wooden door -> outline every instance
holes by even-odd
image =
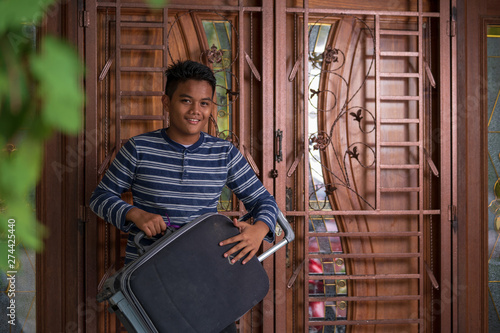
[[[447,36],[444,31],[448,7],[421,1],[409,6],[408,1],[359,1],[355,4],[327,1],[204,1],[170,1],[167,8],[151,9],[141,2],[88,0],[83,18],[88,27],[86,36],[87,92],[88,98],[86,132],[95,134],[96,150],[86,160],[86,196],[90,195],[121,145],[131,136],[168,126],[168,116],[160,105],[165,83],[163,73],[168,64],[179,59],[202,61],[213,69],[218,81],[216,101],[207,132],[232,141],[240,150],[288,217],[297,235],[292,244],[263,263],[271,282],[271,290],[265,299],[238,322],[239,332],[389,332],[446,331],[452,302],[440,302],[440,309],[433,307],[450,285],[451,234],[447,208],[451,206],[450,119]],[[94,217],[86,228],[86,296],[94,298],[103,280],[123,264],[126,236]],[[86,324],[89,331],[114,332],[121,329],[115,317],[100,310],[97,322]],[[220,213],[230,216],[242,216],[244,209],[230,192],[224,192],[219,204]]]
[[[168,126],[168,114],[164,112],[161,101],[165,85],[164,72],[168,65],[175,61],[188,59],[202,62],[212,68],[217,79],[216,102],[206,132],[231,141],[243,154],[268,189],[273,192],[272,178],[263,176],[264,165],[272,165],[273,130],[272,95],[262,93],[272,91],[272,62],[262,60],[267,52],[272,60],[272,43],[266,46],[260,35],[272,33],[272,3],[256,4],[248,1],[245,5],[225,1],[213,2],[208,6],[202,1],[170,1],[167,8],[151,9],[143,3],[124,1],[109,2],[87,1],[85,17],[88,21],[87,66],[91,68],[88,79],[88,93],[90,104],[87,110],[87,132],[95,133],[97,145],[95,155],[87,160],[88,169],[87,196],[91,192],[124,142],[134,135]],[[89,297],[94,297],[104,279],[123,265],[126,236],[98,219],[87,228],[87,280]],[[226,190],[222,195],[218,207],[221,214],[238,217],[245,213],[243,205],[239,203],[230,191]],[[262,303],[238,322],[241,331],[257,330],[263,325]],[[97,322],[93,328],[100,332],[113,332],[122,329],[114,316],[102,311]],[[264,263],[272,278],[273,258]],[[123,198],[131,202],[130,193],[124,193]],[[273,314],[267,315],[272,322]]]
[[[290,325],[294,331],[321,332],[446,332],[450,330],[452,306],[451,291],[452,244],[449,211],[453,205],[451,195],[451,147],[450,77],[446,69],[450,66],[449,39],[446,30],[448,8],[435,2],[373,1],[343,2],[307,1],[296,4],[282,4],[276,10],[277,30],[276,65],[278,91],[287,91],[277,96],[277,127],[283,134],[283,161],[276,164],[278,201],[284,203],[297,235],[288,258],[286,270],[288,315],[294,317]]]

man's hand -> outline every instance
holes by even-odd
[[[151,237],[157,234],[161,233],[167,229],[166,224],[163,219],[160,215],[150,213],[140,209],[136,207],[134,207],[128,211],[126,216],[126,220],[133,222],[137,227],[145,233],[147,237]]]
[[[233,218],[234,225],[239,228],[240,234],[225,240],[219,243],[220,247],[229,244],[238,243],[225,253],[223,257],[227,257],[241,250],[236,257],[231,260],[233,264],[248,254],[248,255],[241,264],[245,264],[256,254],[264,238],[269,231],[269,227],[263,221],[257,221],[252,225],[246,222],[240,222]]]

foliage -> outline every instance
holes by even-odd
[[[167,0],[147,0],[147,2],[151,7],[155,7],[157,8],[165,6],[167,2]]]
[[[29,205],[28,200],[40,177],[43,158],[44,143],[55,130],[68,134],[77,134],[81,127],[81,114],[84,98],[83,91],[79,84],[83,71],[83,66],[74,49],[62,40],[49,36],[40,39],[39,50],[37,51],[29,34],[30,29],[46,15],[53,0],[0,0],[0,255],[0,269],[13,269],[7,265],[8,254],[14,254],[12,243],[8,246],[9,235],[11,240],[15,237],[16,245],[21,242],[28,248],[40,250],[45,232],[35,217],[34,208]],[[15,220],[15,224],[8,224]]]

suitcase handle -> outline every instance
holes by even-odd
[[[145,249],[143,245],[139,242],[145,237],[145,233],[141,230],[136,234],[134,238],[134,242],[136,246],[137,250],[139,256],[141,256],[145,253]]]
[[[284,233],[284,238],[278,243],[263,253],[258,257],[259,262],[261,262],[277,251],[284,246],[294,240],[295,236],[293,230],[291,226],[281,211],[278,208],[278,213],[277,222],[279,226],[283,229]]]
[[[140,243],[142,239],[146,236],[144,232],[145,231],[140,230],[134,237],[134,242],[136,246],[137,250],[139,256],[141,256],[146,252],[146,248]],[[162,237],[168,236],[173,233],[176,229],[173,228],[169,226],[167,226],[167,228],[163,236]]]

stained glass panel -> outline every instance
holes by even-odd
[[[500,178],[499,174],[500,170],[500,105],[498,105],[500,94],[500,26],[489,26],[487,30],[487,64],[488,86],[488,190],[489,212],[488,235],[489,259],[489,332],[500,332]]]
[[[346,275],[344,259],[334,257],[335,253],[343,253],[340,237],[333,236],[338,231],[337,223],[334,218],[325,216],[317,216],[309,220],[309,232],[331,232],[332,236],[311,237],[308,248],[309,255],[328,255],[327,257],[309,258],[309,272],[310,276],[335,275]],[[327,279],[310,279],[309,284],[309,321],[330,321],[346,319],[347,315],[347,301],[332,301],[314,300],[314,298],[331,297],[342,295],[347,295],[347,288],[346,281],[342,279],[335,280]],[[322,59],[332,26],[328,24],[316,24],[310,25],[309,38],[309,88],[311,92],[320,90]],[[309,201],[310,209],[314,210],[331,211],[332,207],[327,194],[326,182],[324,178],[320,150],[314,148],[309,150],[309,190],[310,196]],[[309,108],[309,137],[319,135],[318,110],[320,95],[312,93],[308,102],[313,106]],[[345,332],[345,326],[309,326],[309,332]]]
[[[227,21],[212,21],[204,20],[203,25],[210,50],[214,56],[209,62],[211,61],[217,82],[216,94],[217,114],[215,121],[217,128],[217,134],[224,139],[232,138],[231,134],[233,129],[232,124],[232,106],[233,102],[231,96],[228,92],[233,90],[233,77],[231,72],[232,52],[231,46],[232,42],[232,31],[231,24]],[[232,193],[226,186],[222,192],[218,206],[218,211],[232,211]]]

